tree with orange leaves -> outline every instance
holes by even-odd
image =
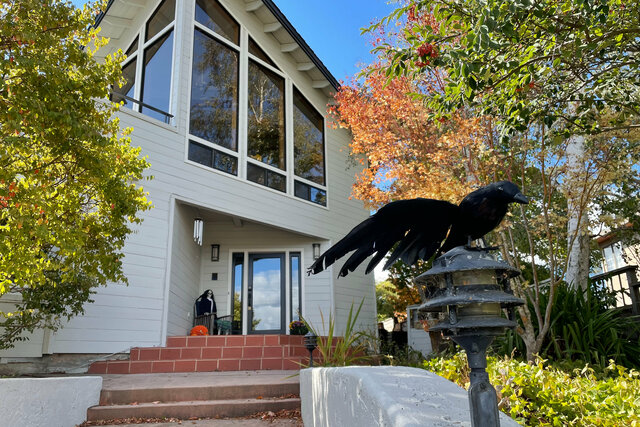
[[[387,83],[387,77],[376,69],[377,64],[370,67],[369,74],[362,83],[355,82],[340,89],[335,98],[337,102],[330,110],[338,126],[349,129],[353,137],[350,147],[352,155],[365,166],[353,187],[353,196],[363,201],[370,207],[377,207],[389,201],[419,197],[435,198],[458,202],[475,186],[486,182],[485,177],[493,175],[496,160],[490,147],[491,133],[487,121],[480,118],[467,116],[463,111],[455,115],[445,123],[434,122],[422,101],[407,94],[417,93],[421,90],[435,91],[441,80],[438,75],[433,75],[431,79],[418,82],[400,76]]]
[[[435,46],[425,43],[418,46],[416,53],[425,72],[411,77],[399,76],[389,79],[387,70],[390,64],[385,53],[380,53],[376,62],[364,68],[360,74],[365,78],[342,86],[335,97],[337,103],[329,109],[336,125],[350,130],[352,134],[351,154],[365,166],[353,187],[353,196],[373,208],[393,200],[421,197],[442,199],[457,203],[473,188],[493,181],[498,160],[492,148],[493,138],[491,123],[460,110],[449,118],[436,120],[422,99],[427,96],[444,92],[445,77],[439,69],[427,67],[440,54]],[[397,45],[409,45],[409,39],[419,36],[411,31],[416,24],[437,29],[439,24],[430,13],[412,14],[408,17],[402,30],[396,33],[386,33],[384,27],[378,26],[374,47],[385,45],[391,40]]]
[[[365,68],[362,74],[367,76],[361,81],[354,81],[341,87],[335,97],[337,103],[330,108],[334,125],[349,129],[352,134],[351,151],[353,158],[364,166],[352,188],[352,195],[374,209],[391,201],[421,197],[446,200],[457,203],[474,188],[493,181],[499,157],[492,148],[493,136],[490,121],[469,115],[463,110],[446,121],[435,121],[419,96],[410,94],[428,94],[443,90],[443,77],[438,71],[423,74],[420,80],[399,76],[389,81],[381,70],[384,59],[379,57],[379,61]],[[420,301],[411,279],[426,269],[427,265],[421,262],[415,266],[406,266],[399,263],[392,268],[389,286],[395,287],[394,311],[404,312],[406,306]],[[431,45],[422,45],[419,49],[425,63],[437,56],[437,52]],[[421,17],[426,22],[430,17]]]

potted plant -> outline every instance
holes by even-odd
[[[290,334],[293,335],[303,335],[307,334],[309,330],[304,322],[300,320],[293,320],[289,325]]]

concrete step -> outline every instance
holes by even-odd
[[[103,389],[100,398],[100,406],[131,404],[133,402],[141,403],[156,402],[208,401],[219,400],[225,400],[262,397],[263,398],[275,398],[287,395],[299,395],[299,383],[281,383],[238,385],[200,386],[192,386],[128,389]]]
[[[197,401],[163,402],[154,403],[152,402],[140,403],[133,405],[96,406],[88,409],[87,416],[87,421],[94,421],[127,418],[155,418],[170,417],[182,419],[211,417],[241,417],[260,412],[272,411],[276,412],[283,409],[300,409],[300,398],[263,398],[261,399],[236,399]]]
[[[171,417],[185,419],[196,417],[239,417],[253,414],[258,412],[287,410],[300,408],[299,392],[300,388],[298,370],[260,371],[144,374],[103,375],[103,386],[99,405],[88,409],[87,420],[93,421],[131,418],[156,418]]]

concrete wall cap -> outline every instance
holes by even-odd
[[[381,366],[372,367],[315,368],[302,370],[300,374],[300,392],[302,403],[302,415],[305,426],[380,426],[408,427],[413,426],[471,426],[467,392],[452,382],[423,369],[400,367]],[[501,427],[515,427],[520,425],[505,414],[500,413]]]

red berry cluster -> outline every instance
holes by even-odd
[[[434,46],[429,43],[425,43],[418,47],[417,52],[419,56],[423,57],[427,57],[436,58],[438,55],[437,51]]]
[[[416,61],[416,65],[421,68],[426,66],[430,63],[429,59],[436,58],[438,55],[437,49],[433,45],[429,43],[424,43],[418,47],[417,52],[418,56],[422,58],[427,58],[426,61]]]

